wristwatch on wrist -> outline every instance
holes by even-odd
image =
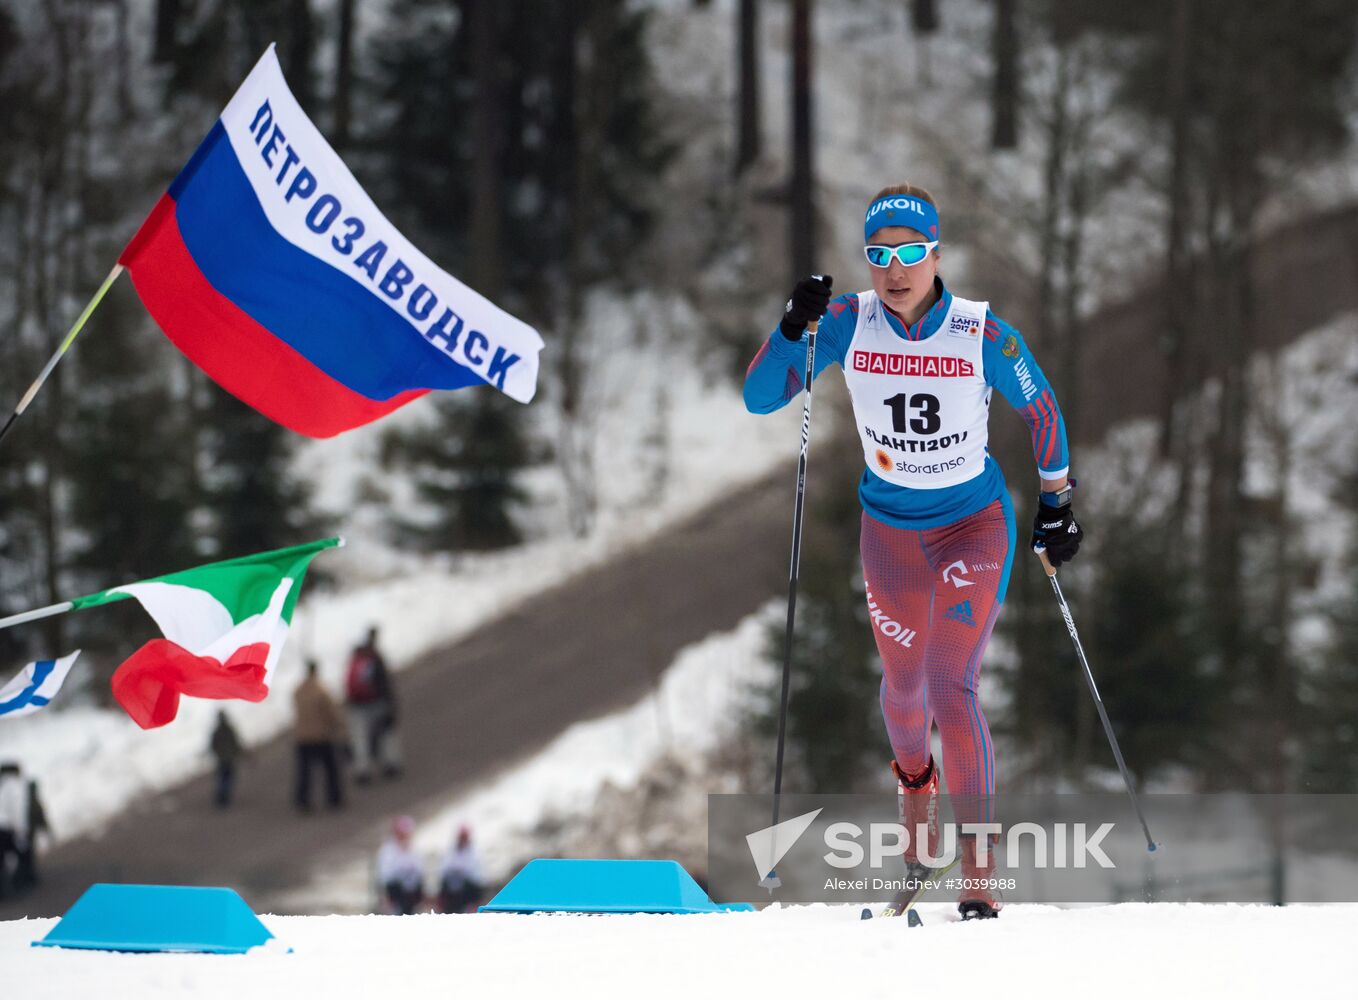
[[[1074,489],[1074,482],[1069,482],[1059,490],[1054,492],[1042,491],[1040,495],[1041,500],[1044,505],[1055,508],[1064,508],[1070,505]]]

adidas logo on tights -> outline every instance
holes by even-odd
[[[952,606],[945,611],[944,617],[950,619],[958,621],[971,627],[975,627],[976,623],[973,614],[972,608],[969,600],[965,600]]]

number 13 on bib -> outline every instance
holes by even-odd
[[[845,379],[849,388],[867,466],[879,477],[898,486],[916,489],[937,489],[965,482],[983,473],[986,453],[990,389],[985,382],[982,359],[983,330],[988,304],[955,297],[938,333],[922,341],[904,340],[892,330],[874,293],[861,291],[857,325],[846,356]]]

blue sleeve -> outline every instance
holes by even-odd
[[[988,311],[986,320],[983,359],[986,383],[998,390],[1021,415],[1030,428],[1033,451],[1042,478],[1057,479],[1069,472],[1069,455],[1065,425],[1053,389],[1018,331]]]
[[[789,342],[776,327],[747,368],[743,392],[745,405],[751,413],[771,413],[783,407],[802,391],[806,365],[807,339],[805,333],[799,341]],[[858,311],[858,298],[855,293],[835,298],[818,326],[814,378],[832,363],[842,366],[856,326]]]

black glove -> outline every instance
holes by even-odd
[[[786,305],[785,314],[780,323],[780,331],[790,342],[799,340],[810,322],[818,320],[826,313],[831,297],[832,279],[831,275],[813,275],[797,283]]]
[[[1045,547],[1047,557],[1055,568],[1075,557],[1083,538],[1083,531],[1075,519],[1070,501],[1070,495],[1067,491],[1064,504],[1054,505],[1047,500],[1052,494],[1040,494],[1034,521],[1031,547],[1035,549],[1040,546]]]

